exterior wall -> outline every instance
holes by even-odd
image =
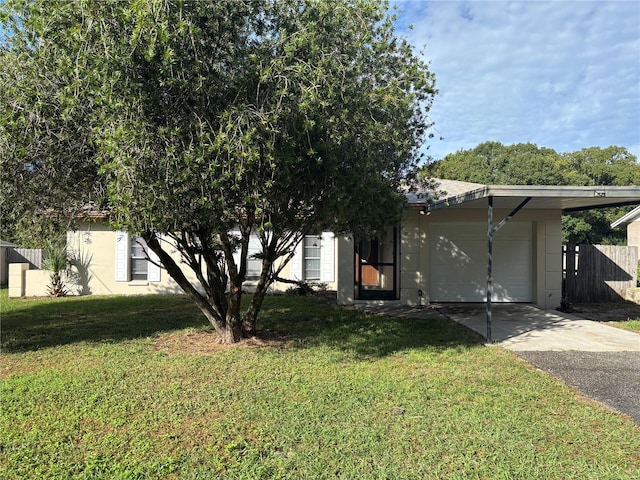
[[[52,272],[48,270],[38,270],[32,269],[24,272],[25,287],[24,296],[30,297],[41,296],[47,296],[48,285],[50,284],[50,277]]]
[[[355,295],[355,286],[354,282],[355,276],[354,247],[354,243],[351,236],[336,236],[337,278],[337,303],[341,305],[348,305],[354,303]]]
[[[627,246],[636,246],[640,248],[640,220],[635,220],[637,221],[632,222],[627,225]]]
[[[25,272],[29,270],[29,263],[17,263],[9,265],[9,286],[8,297],[21,297],[25,295]]]
[[[429,215],[420,215],[419,209],[408,209],[401,228],[400,247],[400,302],[406,305],[424,305],[429,303],[429,225],[433,222],[487,222],[487,211],[483,209],[443,209],[434,211]],[[532,222],[533,226],[532,278],[533,290],[532,294],[534,303],[543,308],[555,308],[561,303],[562,274],[561,215],[559,210],[525,210],[518,213],[510,222]],[[511,212],[504,210],[494,209],[494,225]],[[341,268],[346,261],[342,259]],[[349,282],[353,283],[352,275]]]
[[[406,213],[400,232],[400,243],[399,247],[400,259],[400,300],[402,304],[412,306],[429,304],[429,269],[428,258],[429,254],[428,217],[420,214],[418,209],[409,209]]]
[[[167,294],[182,293],[182,289],[177,284],[163,269],[160,273],[160,281],[156,282],[144,280],[124,281],[116,281],[116,244],[117,232],[113,231],[102,221],[82,224],[78,230],[67,234],[67,244],[73,259],[73,278],[66,283],[72,294],[81,295],[95,294],[100,295],[114,295]],[[325,278],[333,281],[320,281],[329,289],[337,289],[337,266],[336,243],[332,239],[333,247],[333,274]],[[291,263],[283,268],[280,277],[290,279],[298,279],[299,275],[292,274]],[[194,286],[199,286],[196,276],[190,268],[185,266],[184,273]],[[284,291],[293,286],[288,283],[276,283],[271,288],[275,291]],[[178,264],[182,261],[179,252],[173,249],[172,255]],[[249,291],[255,282],[246,281],[245,286]],[[330,266],[324,265],[328,270]]]
[[[338,237],[329,232],[324,232],[318,235],[318,239],[321,243],[321,258],[320,263],[321,271],[320,280],[310,281],[310,283],[320,285],[328,290],[336,290],[338,285],[338,274],[339,270],[338,257]],[[303,276],[304,266],[303,241],[301,241],[296,248],[296,256],[284,267],[278,277],[297,281],[302,280]],[[292,287],[292,284],[283,282],[275,282],[270,288],[276,292],[283,292]],[[253,283],[247,282],[248,289]],[[276,262],[276,268],[282,263]]]
[[[67,234],[67,241],[68,251],[72,259],[73,281],[66,283],[72,294],[81,295],[93,294],[98,295],[128,295],[162,293],[182,293],[181,289],[169,276],[165,271],[160,272],[160,282],[153,282],[145,280],[121,281],[116,281],[116,245],[117,233],[101,221],[82,224],[78,230]],[[179,262],[179,256],[176,251],[173,256]]]

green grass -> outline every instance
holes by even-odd
[[[608,322],[607,325],[615,326],[624,329],[640,333],[640,318],[635,319],[631,319],[620,321],[616,321]]]
[[[265,338],[286,338],[287,342],[229,347],[211,347],[204,320],[184,297],[85,298],[9,300],[2,295],[2,338],[0,407],[0,472],[3,479],[45,478],[190,479],[226,478],[243,479],[272,478],[541,479],[613,479],[640,478],[640,429],[628,419],[578,395],[575,391],[502,349],[483,346],[480,339],[465,329],[444,319],[422,320],[386,318],[328,305],[314,298],[268,297],[259,324]]]

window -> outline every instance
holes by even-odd
[[[148,280],[148,267],[149,263],[146,257],[143,245],[146,245],[143,239],[139,237],[134,237],[131,242],[130,251],[130,280]]]
[[[262,270],[262,258],[256,258],[262,251],[262,246],[259,237],[255,234],[251,233],[249,240],[247,262],[247,269],[246,280],[253,281],[259,280]]]
[[[161,281],[161,269],[158,265],[160,260],[152,251],[147,249],[144,240],[139,237],[132,237],[127,232],[119,231],[116,234],[115,276],[117,282],[143,281],[152,282],[157,282]],[[145,249],[150,257],[153,261],[149,261],[145,254]]]
[[[303,280],[325,283],[330,283],[335,282],[335,235],[331,232],[323,232],[319,234],[305,236],[296,247],[295,252],[290,263],[290,279],[298,281]]]
[[[304,267],[303,274],[304,280],[318,281],[320,280],[321,262],[321,242],[322,238],[317,235],[309,235],[304,237],[303,244]]]

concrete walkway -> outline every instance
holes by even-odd
[[[494,344],[513,351],[522,358],[540,369],[548,372],[585,395],[629,416],[636,423],[640,426],[640,334],[623,330],[597,322],[583,319],[576,316],[549,310],[542,310],[534,306],[525,304],[496,304],[492,310],[492,339]],[[475,331],[486,338],[486,306],[482,304],[441,304],[419,309],[399,306],[371,307],[361,307],[369,311],[397,317],[430,318],[445,316]]]

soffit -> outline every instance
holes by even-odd
[[[567,212],[616,206],[640,204],[640,187],[630,186],[600,187],[548,186],[517,186],[491,185],[478,188],[454,195],[445,194],[436,199],[409,202],[419,207],[423,207],[428,211],[444,208],[487,208],[488,196],[493,197],[493,208],[514,209],[527,198],[532,198],[523,208],[528,209],[560,209]]]

